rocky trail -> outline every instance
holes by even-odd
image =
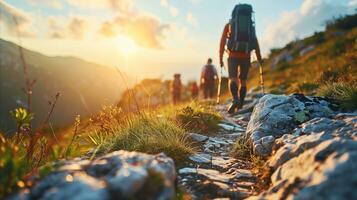
[[[269,94],[262,97],[251,92],[247,104],[240,112],[232,116],[226,116],[225,111],[225,105],[215,107],[222,113],[224,120],[219,124],[220,131],[206,135],[190,133],[190,137],[198,143],[198,151],[189,157],[189,161],[183,166],[175,166],[173,160],[164,154],[150,155],[136,152],[118,151],[90,160],[83,158],[62,162],[59,168],[45,177],[32,188],[23,190],[9,199],[14,200],[27,199],[94,199],[175,199],[179,188],[193,199],[302,199],[307,200],[318,199],[357,199],[357,111],[351,112],[342,112],[332,100],[316,97],[310,97],[299,94],[289,95],[273,95]],[[253,165],[249,162],[231,157],[231,149],[237,138],[243,135],[251,145],[251,150],[255,155],[265,160],[264,168],[269,169],[269,180],[263,192],[256,186],[261,180],[251,170]]]
[[[254,99],[249,99],[242,111],[233,116],[227,115],[226,110],[226,105],[216,106],[216,108],[221,114],[223,118],[222,122],[219,124],[220,130],[207,136],[194,133],[190,133],[191,139],[199,143],[199,151],[195,154],[190,156],[188,165],[178,170],[178,185],[183,188],[185,192],[191,194],[192,199],[213,199],[217,198],[242,199],[251,196],[256,193],[255,186],[257,183],[257,179],[251,170],[251,166],[250,162],[233,158],[231,154],[232,147],[238,137],[245,133],[252,109],[252,104],[255,104]]]

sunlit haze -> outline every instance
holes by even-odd
[[[9,16],[16,16],[18,23],[23,47],[53,56],[74,56],[111,67],[116,66],[130,75],[139,79],[146,77],[170,77],[176,72],[183,74],[183,80],[197,79],[197,73],[208,57],[212,57],[214,64],[218,65],[218,52],[219,40],[224,26],[228,21],[234,5],[243,1],[223,0],[4,0],[0,0],[1,22],[0,37],[17,43],[13,19]],[[267,55],[270,49],[274,47],[281,47],[293,39],[303,37],[323,28],[324,22],[332,17],[353,12],[357,4],[356,0],[294,0],[287,3],[283,0],[266,1],[260,0],[247,0],[243,2],[252,4],[254,8],[258,36],[263,54]]]

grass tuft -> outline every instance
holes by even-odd
[[[175,117],[178,123],[188,131],[191,132],[196,132],[200,133],[205,134],[216,132],[217,132],[219,128],[218,124],[222,119],[220,115],[215,111],[209,103],[200,105],[199,105],[195,103],[181,109],[177,112]]]
[[[163,152],[174,159],[176,163],[180,163],[186,160],[188,155],[192,153],[194,150],[191,143],[188,139],[184,129],[180,128],[174,121],[166,117],[162,117],[147,113],[143,113],[143,114],[127,117],[122,123],[117,126],[112,128],[101,140],[103,142],[97,142],[99,147],[99,152],[104,153],[119,150],[138,151],[153,154]]]
[[[327,83],[319,89],[318,95],[331,98],[338,100],[340,103],[341,108],[347,110],[353,110],[357,109],[357,84],[351,84],[344,82],[339,82],[335,83]]]
[[[233,146],[232,150],[231,152],[234,157],[245,160],[250,160],[253,155],[252,149],[252,145],[251,142],[249,142],[245,135],[243,135],[238,138]]]
[[[255,187],[256,192],[257,191],[262,191],[267,190],[270,184],[270,178],[272,174],[272,171],[270,167],[266,164],[266,160],[263,159],[263,158],[253,154],[253,149],[252,144],[245,135],[243,135],[237,139],[236,142],[233,147],[231,153],[234,157],[239,159],[244,160],[248,163],[251,169],[258,178],[258,182]]]

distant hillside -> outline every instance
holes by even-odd
[[[319,86],[327,81],[340,81],[336,79],[345,79],[342,81],[352,82],[357,80],[357,14],[349,15],[334,19],[327,23],[325,32],[317,32],[311,36],[300,40],[292,41],[284,47],[279,49],[272,49],[269,57],[264,64],[265,79],[266,87],[267,85],[272,93],[292,93],[297,92],[313,94]],[[252,73],[250,73],[249,86],[255,86],[259,85],[259,69],[252,67]]]
[[[108,67],[102,66],[72,57],[50,57],[30,50],[24,49],[24,54],[29,67],[29,73],[32,79],[37,79],[33,89],[33,109],[35,113],[35,125],[43,121],[49,109],[48,101],[52,100],[57,92],[61,93],[59,100],[52,118],[52,122],[57,126],[63,126],[73,122],[74,117],[78,114],[82,116],[86,116],[99,110],[103,104],[111,104],[115,103],[119,100],[125,84],[123,84],[118,74],[115,70]],[[0,130],[8,130],[14,127],[14,123],[10,116],[9,111],[21,105],[26,105],[26,99],[22,89],[25,83],[22,66],[20,60],[18,47],[16,44],[0,39]]]

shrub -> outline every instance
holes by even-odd
[[[336,82],[353,82],[354,78],[355,80],[354,76],[353,67],[349,65],[345,65],[341,67],[336,67],[332,69],[330,68],[326,70],[325,70],[321,73],[319,78],[318,81],[319,83],[326,84]]]
[[[325,41],[325,33],[323,32],[315,32],[313,36],[307,38],[303,41],[305,46],[320,44]]]
[[[289,68],[293,67],[293,65],[291,63],[287,62],[284,61],[284,62],[279,63],[276,69],[278,71],[283,71]]]
[[[251,142],[249,142],[247,137],[244,135],[243,135],[238,138],[233,146],[232,151],[233,156],[240,159],[249,160],[251,159],[253,155],[252,148],[253,148]]]
[[[341,75],[339,71],[329,69],[327,70],[322,72],[318,81],[321,83],[337,82],[338,80]]]
[[[309,94],[315,93],[314,92],[319,86],[318,84],[309,82],[304,82],[299,84],[298,85],[298,91],[302,93]]]
[[[26,160],[23,155],[25,151],[24,148],[15,144],[4,136],[4,135],[0,133],[0,191],[0,198],[4,197],[8,194],[12,192],[15,186],[17,185],[24,188],[24,183],[21,181],[24,175],[28,172],[29,166],[28,162]]]
[[[346,43],[346,40],[343,38],[338,38],[340,39],[336,39],[329,51],[330,56],[337,56],[342,54],[345,53],[346,49],[345,47]]]
[[[271,94],[280,95],[285,93],[285,91],[280,88],[276,87],[278,88],[271,88],[269,92]]]
[[[280,53],[282,49],[277,48],[274,48],[270,49],[270,52],[269,57],[275,56],[274,55],[279,53],[279,51]]]
[[[110,132],[106,133],[103,142],[98,144],[100,147],[100,152],[107,152],[119,150],[137,151],[154,154],[163,152],[174,159],[178,164],[186,160],[188,155],[192,153],[194,150],[191,143],[188,139],[185,131],[181,128],[172,120],[165,117],[160,117],[150,114],[142,114],[128,117],[121,124],[116,127],[113,127]]]
[[[232,149],[232,152],[233,156],[239,159],[245,160],[248,165],[252,170],[258,178],[258,183],[254,186],[256,191],[266,190],[268,186],[269,188],[270,183],[270,179],[273,172],[270,167],[266,164],[266,160],[265,160],[261,157],[254,155],[252,150],[253,148],[252,144],[246,136],[247,135],[241,135],[237,140]]]
[[[355,27],[357,27],[357,14],[352,14],[354,15],[348,15],[342,16],[336,19],[336,18],[327,22],[326,30],[349,30]]]
[[[320,88],[318,94],[322,96],[332,98],[338,100],[340,103],[341,108],[347,110],[353,110],[357,109],[357,85],[356,83],[352,84],[344,82],[339,82],[335,83],[327,83]]]
[[[205,106],[200,106],[196,104],[197,105],[194,105],[188,106],[179,110],[176,114],[176,119],[178,123],[188,131],[193,132],[197,132],[206,134],[218,131],[219,127],[218,124],[221,120],[221,118],[219,114],[207,105]]]

